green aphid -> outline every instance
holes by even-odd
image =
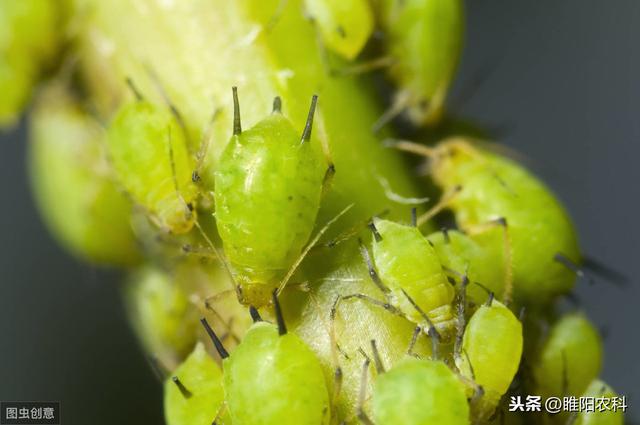
[[[473,145],[465,139],[456,138],[444,141],[434,148],[401,141],[395,144],[397,148],[428,156],[431,160],[431,171],[436,184],[442,188],[444,195],[440,205],[451,209],[460,228],[473,236],[480,246],[504,249],[507,244],[508,262],[511,266],[514,295],[518,302],[544,304],[555,296],[569,292],[575,283],[575,273],[565,263],[577,263],[581,257],[579,251],[576,232],[565,209],[549,189],[539,180],[520,165],[505,157]],[[505,301],[510,299],[510,288],[505,288]]]
[[[187,233],[196,221],[195,203],[198,193],[197,187],[192,180],[192,174],[195,169],[195,162],[189,153],[185,133],[179,122],[167,107],[160,107],[138,96],[137,100],[123,105],[109,126],[108,135],[108,144],[110,157],[120,182],[131,198],[140,206],[145,209],[150,219],[165,231],[177,234]]]
[[[324,160],[319,146],[311,140],[312,123],[317,99],[314,95],[304,131],[298,132],[291,122],[281,114],[279,97],[274,103],[274,112],[248,130],[241,130],[237,93],[234,88],[235,110],[233,136],[223,152],[215,176],[216,224],[225,249],[225,254],[232,266],[240,299],[245,304],[259,307],[270,303],[271,294],[300,255],[313,230],[320,205],[325,173]]]
[[[198,324],[198,311],[189,300],[187,295],[178,284],[172,276],[167,273],[152,267],[144,267],[131,275],[124,287],[128,313],[136,332],[142,340],[145,351],[152,354],[168,366],[175,365],[178,360],[184,358],[193,348],[197,340]]]
[[[44,68],[49,65],[58,49],[58,40],[60,20],[59,13],[60,8],[57,1],[51,0],[0,0],[0,94],[0,127],[10,126],[16,123],[24,107],[30,98],[33,87],[37,82]]]
[[[30,118],[29,127],[30,139],[28,160],[30,176],[36,202],[48,227],[66,247],[77,256],[98,264],[122,266],[135,265],[141,257],[130,223],[131,204],[119,191],[111,176],[104,147],[105,135],[99,123],[80,108],[60,86],[52,86],[43,93]]]
[[[466,397],[464,386],[456,376],[443,362],[431,360],[425,360],[407,357],[395,365],[388,371],[379,375],[374,385],[372,400],[372,409],[373,423],[380,425],[462,425],[469,424],[469,408]]]
[[[221,425],[230,423],[223,410],[224,397],[222,373],[219,366],[207,353],[202,343],[198,343],[193,351],[186,359],[172,374],[166,381],[164,385],[164,408],[167,425],[210,425],[217,419],[215,423]]]
[[[623,409],[620,404],[616,404],[615,412],[613,409],[612,403],[622,403],[626,404],[626,398],[623,400],[614,390],[601,380],[597,379],[590,384],[582,395],[587,399],[593,399],[594,403],[589,409],[585,409],[576,415],[573,425],[624,425],[624,412],[627,406]],[[597,407],[598,399],[602,399],[607,400],[603,406]],[[612,399],[620,400],[617,402],[611,402]]]
[[[487,419],[492,415],[499,403],[501,398],[507,391],[519,367],[523,348],[523,339],[522,324],[506,306],[499,302],[490,299],[490,303],[480,306],[474,313],[467,324],[463,334],[461,347],[457,351],[455,362],[461,375],[477,384],[483,389],[483,394],[478,400],[477,407],[479,416]]]
[[[316,355],[297,335],[287,332],[278,301],[274,294],[273,301],[278,325],[262,322],[255,309],[251,308],[251,312],[256,322],[246,333],[242,341],[230,356],[204,318],[202,321],[223,360],[225,397],[232,424],[237,425],[310,425],[329,424],[331,416],[329,395],[321,365]]]
[[[549,334],[541,349],[533,366],[533,370],[536,386],[536,393],[546,397],[553,396],[560,397],[572,395],[577,397],[584,392],[591,381],[599,375],[602,363],[603,349],[601,339],[597,331],[593,326],[582,314],[576,313],[564,316],[551,327]]]
[[[504,260],[504,248],[496,244],[489,244],[481,245],[470,236],[456,230],[445,230],[427,235],[427,240],[432,244],[445,271],[458,277],[465,274],[471,283],[467,288],[467,297],[476,304],[481,304],[486,301],[490,293],[502,295],[508,278]]]
[[[452,304],[455,294],[454,288],[449,282],[434,249],[416,227],[401,224],[386,220],[374,219],[373,226],[373,259],[379,280],[378,284],[388,296],[391,305],[397,308],[413,322],[419,324],[425,329],[434,326],[438,333],[450,334],[455,324],[453,316]]]
[[[361,51],[374,30],[374,17],[369,0],[305,0],[305,5],[308,13],[317,25],[325,45],[332,51],[349,60],[354,59]]]
[[[392,63],[388,71],[398,88],[393,108],[389,111],[392,116],[406,109],[412,121],[418,124],[432,124],[441,119],[444,101],[458,63],[462,46],[464,21],[462,0],[383,0],[380,9],[381,20],[386,33],[386,47]]]

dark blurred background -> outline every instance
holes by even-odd
[[[577,292],[589,317],[605,332],[606,357],[603,378],[628,398],[631,416],[638,418],[635,406],[640,405],[640,362],[638,287],[640,236],[639,168],[636,160],[640,151],[640,3],[636,0],[581,0],[503,1],[471,0],[467,2],[468,25],[465,50],[453,97],[464,91],[477,76],[492,70],[457,112],[499,129],[500,141],[526,155],[530,166],[554,189],[570,210],[579,230],[583,251],[631,277],[626,289],[600,281],[593,285],[580,281]],[[63,423],[69,425],[162,424],[161,392],[124,318],[115,274],[98,271],[69,257],[47,234],[32,203],[25,170],[25,132],[23,128],[0,136],[0,192],[2,196],[0,215],[0,400],[61,400]]]

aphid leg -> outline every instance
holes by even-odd
[[[422,331],[422,329],[420,326],[416,326],[414,329],[410,343],[410,344],[407,351],[407,355],[415,357],[419,356],[413,351],[417,342],[417,340]]]
[[[333,218],[326,223],[318,232],[314,238],[310,241],[293,264],[285,276],[282,280],[277,290],[277,295],[280,294],[295,272],[304,259],[312,248],[317,244],[320,239],[326,232],[330,227],[353,207],[353,203],[344,209],[340,212]]]
[[[383,112],[383,113],[373,125],[372,130],[373,133],[377,133],[385,126],[407,109],[409,105],[410,94],[407,92],[400,92],[395,98],[393,102],[387,110]]]
[[[213,306],[213,301],[218,300],[222,296],[234,292],[230,290],[227,290],[205,299],[203,304],[204,304],[206,312],[211,312],[222,325],[223,325],[225,333],[222,337],[223,340],[230,336],[234,339],[235,342],[239,342],[239,337],[233,331],[233,317],[230,317],[227,321]],[[199,302],[200,298],[195,295],[195,299],[191,301],[194,302],[198,305],[202,305]]]
[[[363,364],[360,384],[360,388],[358,397],[357,416],[360,422],[366,425],[374,425],[367,415],[364,410],[364,406],[366,399],[367,386],[368,378],[368,371],[370,363],[370,359],[365,355],[365,360]]]
[[[226,412],[227,406],[226,401],[224,401],[220,407],[212,423],[212,425],[216,425],[218,424],[220,419],[225,412]]]
[[[325,246],[329,248],[332,248],[337,245],[347,241],[361,232],[364,228],[369,226],[370,221],[361,221],[356,224],[347,230],[341,233],[337,236],[326,243]],[[387,208],[374,216],[381,218],[385,216],[390,212]]]
[[[389,56],[384,56],[377,58],[349,66],[343,68],[338,70],[334,70],[333,74],[337,76],[345,76],[358,75],[371,72],[389,67],[394,64],[395,61],[393,57]]]
[[[133,81],[130,77],[127,77],[125,81],[128,87],[138,102],[144,100],[144,98],[139,90]]]
[[[383,141],[383,146],[396,149],[402,151],[412,153],[421,156],[425,157],[431,160],[437,160],[440,150],[437,148],[430,147],[425,145],[407,140],[400,139],[396,139],[388,138]]]
[[[473,366],[467,352],[463,348],[462,353],[463,354],[470,371],[471,377],[469,378],[464,376],[459,373],[457,374],[459,378],[467,385],[473,388],[474,390],[473,396],[470,400],[471,403],[474,404],[484,395],[484,391],[483,387],[475,382],[475,374]]]
[[[338,306],[342,298],[340,295],[335,300],[330,311],[330,329],[329,333],[330,339],[332,360],[334,368],[334,378],[333,393],[331,402],[332,412],[337,403],[342,387],[343,377],[343,373],[338,356],[339,347],[337,341],[335,329],[335,320]]]
[[[147,356],[148,361],[154,374],[159,381],[160,382],[164,382],[166,378],[169,374],[169,370],[165,366],[159,359],[156,354],[152,354]]]
[[[439,357],[438,353],[441,337],[439,333],[431,320],[426,313],[422,310],[408,293],[403,289],[401,289],[404,295],[413,307],[420,315],[424,319],[427,326],[427,335],[431,338],[432,346],[432,358],[437,360]]]
[[[485,223],[471,226],[465,226],[464,231],[470,235],[482,233],[496,226],[501,226],[503,230],[503,252],[505,273],[504,282],[504,287],[502,295],[502,300],[505,305],[507,305],[511,303],[513,292],[513,263],[512,258],[513,254],[512,245],[507,219],[503,217],[500,217]]]
[[[198,150],[195,156],[196,162],[196,166],[192,174],[192,181],[198,184],[201,180],[201,175],[205,162],[211,141],[213,126],[214,123],[220,114],[221,110],[220,108],[215,108],[210,119],[207,124],[201,138]]]
[[[559,252],[554,255],[553,259],[575,274],[577,278],[583,279],[581,278],[586,278],[589,283],[593,285],[594,281],[586,275],[579,265],[574,262],[562,253]]]
[[[463,338],[466,322],[465,318],[466,304],[466,289],[469,283],[467,275],[468,271],[463,275],[457,296],[456,309],[456,334],[454,346],[454,360],[459,360],[461,355]]]
[[[209,246],[217,259],[224,265],[225,270],[230,278],[236,292],[238,292],[239,286],[235,284],[235,280],[229,264],[227,260],[224,256],[213,243],[206,233],[202,228],[197,219],[194,224],[203,238]]]
[[[177,376],[172,376],[172,380],[179,390],[184,398],[187,399],[191,398],[193,394],[189,391]]]
[[[459,194],[463,187],[457,185],[452,188],[448,189],[441,197],[436,204],[432,206],[429,210],[420,215],[417,220],[417,225],[420,226],[427,222],[443,210],[448,207],[455,197]]]
[[[177,177],[173,147],[171,131],[171,126],[167,127],[168,133],[168,153],[172,175],[173,184],[176,195],[180,201],[184,204],[185,208],[185,219],[190,220],[193,214],[194,207],[191,203],[187,203],[181,193]]]
[[[209,259],[218,260],[218,258],[215,252],[208,248],[199,247],[195,247],[190,244],[183,244],[181,247],[182,252],[187,255],[192,255],[200,257]]]
[[[201,318],[201,323],[204,327],[207,333],[211,339],[218,353],[223,360],[230,356],[219,338],[209,324],[206,318]]]
[[[385,370],[375,339],[372,339],[370,342],[372,350],[372,354],[374,361],[374,363],[376,370],[378,374],[381,374],[385,372]]]
[[[273,29],[281,19],[282,15],[287,4],[288,0],[280,0],[273,14],[265,26],[265,32],[269,32],[273,30]]]
[[[249,309],[250,315],[252,319],[253,323],[255,323],[263,321],[263,320],[258,311],[254,306],[250,306]]]

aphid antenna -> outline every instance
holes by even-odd
[[[181,393],[184,398],[187,399],[191,398],[193,394],[189,391],[177,376],[173,376],[171,379],[177,387]]]
[[[388,124],[397,117],[407,108],[408,104],[408,93],[400,93],[395,99],[390,107],[385,111],[383,113],[373,125],[371,129],[374,134],[377,134],[382,128]]]
[[[125,81],[128,87],[138,102],[142,101],[145,99],[144,98],[139,90],[133,81],[131,77],[126,77]]]
[[[411,224],[413,227],[417,227],[417,209],[418,208],[414,207],[412,208],[411,209]]]
[[[382,361],[377,345],[376,341],[377,340],[373,339],[370,342],[372,351],[372,355],[374,360],[374,364],[376,368],[377,374],[381,374],[385,372],[385,368]]]
[[[166,378],[169,374],[168,368],[161,362],[156,354],[151,354],[147,356],[147,359],[155,376],[160,382],[164,382]]]
[[[281,114],[282,112],[282,101],[280,96],[275,96],[273,102],[272,110],[272,114]]]
[[[329,221],[320,229],[316,235],[307,245],[298,257],[285,276],[280,283],[276,294],[279,295],[287,284],[310,250],[314,248],[320,239],[328,230],[331,226],[352,208],[355,204],[350,204]]]
[[[314,94],[312,97],[311,103],[307,118],[301,139],[301,143],[309,142],[311,137],[313,122],[318,99],[318,96]]]
[[[232,86],[233,106],[233,135],[237,136],[241,134],[242,132],[241,122],[240,111],[238,96],[237,86]]]
[[[172,179],[176,195],[181,202],[185,205],[185,217],[190,219],[193,213],[193,206],[191,203],[187,203],[181,193],[177,177],[175,162],[171,129],[171,126],[167,126],[167,136],[168,150],[170,166],[172,174]]]
[[[464,331],[466,324],[465,316],[466,304],[466,289],[469,283],[468,274],[468,264],[464,275],[462,276],[460,288],[458,292],[458,299],[456,311],[456,334],[454,346],[454,355],[459,356],[462,349],[462,346]]]
[[[463,348],[462,353],[465,357],[468,365],[472,380],[475,381],[476,377],[475,378],[475,373],[474,368],[471,361],[467,351],[464,349]]]
[[[272,300],[274,307],[274,311],[276,318],[278,329],[279,335],[282,336],[286,334],[287,332],[286,324],[283,316],[281,306],[278,299],[278,294],[276,289],[272,294]]]
[[[368,250],[359,237],[358,241],[360,249],[361,254],[364,260],[367,267],[369,276],[375,285],[387,296],[391,291],[382,281],[376,271],[374,267]]]
[[[235,280],[229,264],[225,257],[218,249],[213,243],[199,223],[197,219],[194,224],[205,241],[209,246],[217,259],[224,265],[224,268],[228,275],[237,293],[239,286],[235,284]]]
[[[462,189],[462,185],[456,185],[443,194],[436,204],[431,207],[430,209],[419,216],[417,222],[418,226],[421,226],[439,213],[443,210],[448,207],[452,200],[460,193]]]
[[[207,124],[200,141],[200,145],[195,155],[196,161],[196,167],[192,174],[192,180],[195,184],[201,181],[200,175],[210,146],[211,136],[213,129],[213,125],[222,112],[222,108],[216,107],[213,112],[209,121]]]
[[[589,284],[594,284],[593,279],[585,274],[578,264],[577,264],[562,253],[559,252],[554,255],[553,259],[557,262],[562,265],[567,269],[572,272],[579,278],[586,278]]]
[[[413,307],[420,315],[424,319],[428,326],[427,335],[431,338],[432,346],[432,357],[437,360],[439,356],[438,355],[438,350],[441,337],[439,333],[431,320],[427,315],[422,308],[418,306],[411,296],[402,288],[401,289],[404,295]]]
[[[440,151],[436,148],[431,147],[418,143],[403,139],[387,138],[382,141],[383,147],[391,148],[425,157],[431,160],[435,160],[438,158]]]
[[[207,333],[211,339],[218,353],[222,359],[226,359],[229,355],[223,344],[219,338],[209,324],[206,318],[201,318],[200,322],[204,327]]]
[[[263,320],[258,311],[254,306],[249,306],[249,312],[252,319],[253,323],[255,323],[263,321]]]
[[[582,264],[583,268],[600,276],[612,283],[621,287],[628,286],[630,280],[628,276],[623,273],[592,257],[588,256],[584,256],[582,259]]]

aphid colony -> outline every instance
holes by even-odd
[[[218,158],[212,161],[210,131],[195,132],[162,86],[157,93],[141,91],[132,77],[126,99],[109,119],[89,115],[58,86],[44,91],[32,117],[31,166],[37,201],[59,238],[75,252],[96,263],[136,266],[125,289],[129,312],[146,350],[163,371],[167,425],[254,424],[330,424],[451,425],[519,420],[505,412],[505,399],[516,392],[554,396],[615,393],[598,379],[603,357],[599,334],[580,312],[555,317],[552,303],[572,290],[581,256],[571,219],[548,188],[519,164],[481,142],[456,136],[429,147],[413,141],[388,139],[388,156],[404,151],[425,157],[440,197],[428,210],[395,209],[387,216],[348,202],[354,193],[332,185],[333,177],[355,172],[335,166],[326,142],[327,122],[316,110],[333,107],[311,92],[306,122],[287,109],[293,96],[286,80],[300,78],[280,63],[277,86],[284,92],[262,116],[247,118],[253,125],[243,128],[242,92],[231,89],[232,106],[220,109],[229,120]],[[249,45],[290,21],[303,9],[338,87],[354,74],[381,66],[397,87],[390,107],[366,128],[379,130],[401,112],[416,126],[436,125],[444,113],[444,102],[461,50],[463,10],[461,0],[277,0],[269,24],[243,41]],[[543,417],[545,423],[622,424],[618,414]],[[0,100],[0,122],[14,119],[29,92],[15,85],[16,94]],[[0,86],[5,87],[4,68],[17,73],[21,66],[35,74],[45,59],[29,64],[16,55],[15,64],[0,62]],[[348,344],[359,313],[376,320],[360,325],[359,346]],[[367,45],[379,36],[383,32],[383,54],[372,58]],[[436,224],[449,212],[455,224],[434,232]],[[391,319],[414,331],[405,337]],[[244,1],[215,4],[228,11]],[[33,34],[33,50],[43,43],[37,32]],[[345,163],[358,168],[358,153]],[[333,82],[319,79],[318,90]],[[253,12],[263,6],[247,2]],[[266,83],[261,93],[275,89]]]

